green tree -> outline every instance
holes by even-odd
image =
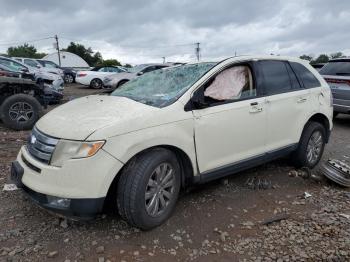
[[[300,59],[311,61],[313,58],[312,56],[304,54],[305,55],[300,56]]]
[[[7,55],[11,57],[19,57],[34,58],[38,59],[42,58],[47,54],[43,53],[38,53],[36,48],[32,45],[26,43],[24,44],[19,46],[13,47],[9,47],[7,51]]]
[[[85,60],[90,66],[95,66],[103,62],[103,60],[102,55],[98,52],[94,53],[91,48],[91,47],[86,48],[84,45],[72,42],[68,45],[68,47],[64,49],[61,50],[73,53],[79,56]]]
[[[338,52],[330,54],[330,58],[333,59],[345,57],[345,55],[341,52]]]
[[[102,63],[98,64],[100,66],[121,66],[121,64],[118,60],[114,59],[106,59],[108,60],[103,60]]]
[[[132,65],[127,63],[123,65],[125,68],[132,68]]]
[[[329,60],[329,56],[326,54],[320,54],[316,59],[312,61],[313,64],[320,63],[327,63]]]

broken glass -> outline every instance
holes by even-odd
[[[111,94],[113,96],[119,96],[126,97],[145,104],[157,107],[164,107],[174,102],[183,94],[198,80],[207,72],[217,64],[215,63],[200,63],[196,64],[189,64],[181,66],[171,67],[153,71],[131,80],[120,87]]]

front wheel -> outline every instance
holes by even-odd
[[[122,173],[118,184],[117,195],[117,202],[119,214],[130,224],[144,230],[148,230],[158,226],[165,222],[169,217],[174,209],[179,194],[180,186],[181,169],[176,157],[171,151],[164,149],[154,149],[146,153],[136,157],[127,165]]]
[[[326,131],[323,125],[317,122],[311,122],[307,124],[304,130],[300,141],[297,149],[294,153],[292,157],[293,157],[293,161],[296,167],[304,167],[313,168],[317,165],[321,158],[323,153],[326,141]]]
[[[1,106],[0,110],[0,114],[1,118],[6,126],[15,130],[24,130],[31,129],[42,114],[42,107],[38,101],[33,97],[29,95],[23,94],[18,94],[7,97],[4,101]]]

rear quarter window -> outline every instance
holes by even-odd
[[[305,89],[306,88],[312,88],[321,86],[320,82],[318,80],[311,71],[310,71],[303,65],[299,63],[294,62],[290,62],[290,64],[293,70],[297,75],[301,81]]]

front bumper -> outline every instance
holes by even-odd
[[[20,151],[16,160],[12,163],[11,172],[11,178],[34,202],[42,207],[62,215],[74,218],[91,218],[102,211],[104,200],[107,195],[110,186],[115,176],[122,167],[123,164],[101,149],[96,155],[89,158],[69,160],[61,167],[54,167],[40,162],[31,156],[24,145]]]

